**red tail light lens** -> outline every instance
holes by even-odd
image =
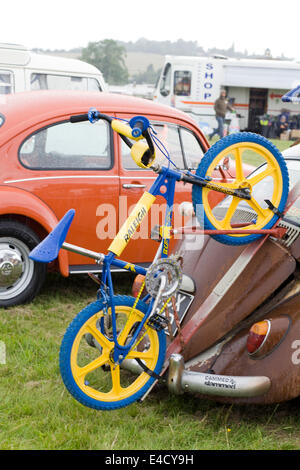
[[[270,330],[270,322],[269,320],[265,320],[254,324],[250,329],[247,341],[247,350],[250,355],[255,353],[261,348],[267,337]]]

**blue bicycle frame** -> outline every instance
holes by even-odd
[[[114,361],[117,365],[121,363],[134,345],[141,331],[149,317],[153,307],[154,299],[150,300],[148,309],[142,320],[133,335],[130,342],[125,346],[120,345],[118,341],[116,323],[116,317],[114,301],[114,293],[110,267],[113,266],[135,272],[138,274],[146,275],[146,269],[138,265],[133,264],[117,259],[114,253],[110,252],[104,257],[103,264],[103,268],[101,281],[102,285],[99,290],[99,296],[102,300],[106,308],[111,308],[114,349],[113,355]],[[162,167],[158,176],[148,192],[151,196],[156,196],[160,195],[164,197],[166,201],[166,208],[165,221],[162,233],[161,246],[161,258],[168,257],[170,240],[169,231],[172,227],[173,209],[176,180],[177,181],[181,180],[181,172]],[[162,187],[166,190],[162,192]],[[108,295],[106,290],[108,287]]]
[[[93,258],[103,263],[103,268],[101,280],[101,286],[98,292],[98,298],[102,299],[104,306],[104,311],[111,307],[112,316],[113,340],[115,345],[113,357],[115,363],[120,364],[132,347],[149,317],[154,305],[154,299],[150,300],[147,312],[132,337],[131,341],[125,346],[120,345],[118,341],[116,323],[116,315],[114,301],[114,294],[110,268],[113,266],[145,275],[147,271],[142,267],[118,259],[142,221],[149,211],[157,196],[162,196],[166,201],[166,209],[165,220],[161,235],[161,249],[160,258],[168,257],[173,214],[173,207],[176,181],[181,180],[188,183],[195,184],[229,195],[239,197],[243,199],[252,199],[247,188],[239,188],[233,189],[226,187],[222,187],[211,182],[211,178],[202,178],[187,171],[183,173],[179,170],[166,167],[151,167],[159,174],[149,191],[145,192],[109,247],[107,255],[96,253],[65,243],[65,239],[75,213],[73,209],[67,212],[63,218],[55,228],[30,254],[30,258],[36,261],[49,263],[57,258],[60,248],[79,253]],[[150,166],[152,161],[146,153],[150,151],[150,156],[155,154],[152,139],[147,130],[149,123],[147,119],[140,116],[131,120],[129,124],[136,126],[140,123],[140,127],[131,128],[108,116],[99,113],[92,108],[86,115],[71,116],[70,121],[77,122],[89,120],[93,122],[99,119],[106,119],[111,125],[115,122],[114,127],[129,147],[133,147],[131,142],[127,138],[137,138],[142,132],[149,146],[143,154],[139,154],[139,160],[134,159],[139,166],[146,168]],[[141,164],[142,160],[146,155],[147,162]],[[104,335],[104,321],[101,322]]]
[[[161,167],[158,176],[148,192],[144,193],[136,207],[143,198],[148,197],[150,201],[147,207],[143,209],[141,218],[131,229],[130,236],[121,240],[122,249],[113,251],[109,249],[118,244],[117,240],[123,230],[121,229],[108,249],[108,254],[104,255],[98,254],[98,260],[101,259],[103,266],[101,281],[101,285],[98,292],[98,299],[102,299],[105,313],[111,307],[113,339],[114,345],[113,357],[114,361],[117,365],[121,363],[134,345],[152,310],[154,299],[150,300],[148,309],[143,319],[134,333],[129,343],[125,346],[119,344],[118,339],[116,321],[116,315],[114,301],[114,292],[111,274],[111,266],[112,266],[135,272],[138,274],[146,275],[146,269],[138,265],[126,262],[117,258],[117,254],[121,253],[131,238],[138,228],[142,220],[147,214],[157,195],[163,196],[166,201],[166,208],[165,221],[162,232],[161,239],[161,250],[160,257],[164,258],[168,257],[170,240],[170,230],[172,226],[173,209],[175,189],[176,181],[182,180],[182,172],[165,167]],[[65,214],[54,230],[30,253],[30,258],[35,261],[48,263],[57,258],[60,247],[70,251],[79,252],[84,255],[97,258],[97,254],[75,246],[64,243],[66,237],[75,213],[76,212],[72,209]],[[104,320],[99,323],[104,335]],[[129,219],[123,224],[125,226],[130,224]]]

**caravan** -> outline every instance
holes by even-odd
[[[103,77],[100,71],[95,67],[82,61],[74,59],[34,53],[22,46],[11,44],[0,44],[0,94],[7,94],[30,90],[55,89],[89,91],[106,91],[106,86]]]
[[[283,104],[280,99],[286,92],[300,82],[300,63],[292,61],[268,59],[264,60],[256,59],[231,59],[223,56],[207,57],[192,57],[166,56],[165,63],[154,93],[154,100],[167,105],[175,107],[192,115],[202,130],[207,133],[215,126],[214,102],[218,98],[222,87],[226,89],[227,95],[234,107],[239,118],[239,129],[257,131],[257,121],[264,115],[278,116],[283,108],[294,115],[300,114],[300,105]]]

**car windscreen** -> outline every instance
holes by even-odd
[[[285,159],[287,165],[289,176],[289,192],[300,180],[300,160]],[[257,191],[257,195],[260,199],[264,197],[265,194],[269,192],[271,180],[272,179],[264,178],[264,180],[255,185],[255,191]],[[250,178],[261,172],[265,170],[265,165],[263,165],[257,169],[252,173],[248,177]]]
[[[161,122],[152,122],[152,126],[156,134],[156,136],[161,142],[158,147],[155,147],[156,157],[156,163],[167,166],[166,151],[169,152],[171,158],[178,168],[183,169],[187,168],[192,170],[197,168],[203,156],[204,152],[196,135],[191,130],[173,123]],[[137,170],[138,168],[136,164],[131,157],[130,150],[122,140],[121,144],[122,160],[123,168],[127,170]]]

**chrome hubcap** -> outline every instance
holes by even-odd
[[[0,240],[0,300],[5,300],[13,298],[23,292],[31,281],[34,271],[34,262],[29,259],[29,248],[20,240],[10,237],[2,237]]]
[[[0,250],[0,287],[4,287],[9,286],[15,282],[21,275],[23,270],[22,265],[22,260],[19,253],[15,253],[10,250]]]

